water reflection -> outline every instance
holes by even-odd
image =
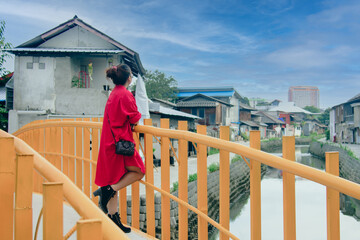
[[[302,239],[311,240],[326,239],[326,187],[316,183],[300,177],[296,177],[296,213],[297,239]],[[262,223],[262,240],[276,240],[283,239],[283,192],[282,173],[280,170],[268,167],[268,171],[264,177],[261,184],[261,191],[262,197],[261,201]],[[341,209],[344,214],[340,214],[340,225],[341,239],[352,240],[358,240],[360,235],[360,224],[352,217],[356,211],[360,211],[360,200],[354,203],[353,198],[349,200],[347,196],[342,195],[340,199],[348,201],[341,201]],[[242,199],[231,208],[230,231],[242,240],[246,239],[250,239],[250,206],[249,195]],[[308,146],[296,146],[296,161],[302,164],[307,165],[325,171],[325,162],[308,154]],[[211,240],[219,239],[218,233],[208,238]],[[281,156],[281,149],[275,154]]]

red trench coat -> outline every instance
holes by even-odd
[[[96,173],[95,183],[99,186],[104,186],[117,183],[126,172],[125,166],[135,166],[140,168],[143,173],[145,173],[145,166],[139,154],[136,150],[133,156],[126,156],[115,154],[115,141],[111,131],[114,133],[116,141],[121,139],[134,142],[133,135],[130,124],[138,122],[142,115],[138,111],[134,97],[123,85],[117,85],[111,93],[106,104],[103,122],[100,144]]]

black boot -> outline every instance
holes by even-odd
[[[108,214],[108,217],[125,233],[129,233],[131,232],[131,228],[125,227],[121,222],[120,217],[118,212],[116,212],[116,213],[112,215]]]
[[[97,190],[93,192],[94,196],[99,196],[99,206],[105,214],[106,213],[108,212],[107,205],[107,204],[111,198],[115,195],[116,192],[114,191],[110,185],[109,185],[102,187]]]

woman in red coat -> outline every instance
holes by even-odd
[[[136,103],[134,97],[127,89],[132,80],[132,76],[131,69],[126,64],[123,64],[109,68],[106,72],[106,76],[111,79],[116,86],[111,93],[106,104],[103,123],[98,160],[97,165],[95,182],[100,188],[94,192],[95,196],[100,196],[99,203],[100,208],[125,232],[130,232],[132,229],[123,226],[120,220],[117,203],[118,199],[117,191],[143,178],[145,172],[145,168],[142,160],[139,154],[136,150],[133,156],[128,156],[120,155],[115,153],[115,141],[124,140],[134,142],[132,130],[132,126],[137,124],[141,116],[137,109]]]

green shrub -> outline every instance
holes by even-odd
[[[248,142],[249,138],[246,133],[241,132],[240,135],[246,142],[247,140]]]
[[[214,148],[210,148],[209,153],[208,151],[208,155],[211,155],[219,153],[219,149]]]
[[[190,175],[189,174],[188,182],[192,182],[196,180],[197,180],[197,173],[195,173]]]
[[[233,163],[244,159],[239,155],[236,155],[232,158],[231,163]]]
[[[171,192],[173,192],[177,190],[178,188],[178,182],[174,182],[173,185],[172,189],[171,187]]]
[[[212,164],[208,166],[208,171],[211,173],[219,170],[220,166],[219,168],[219,163],[212,163]]]

